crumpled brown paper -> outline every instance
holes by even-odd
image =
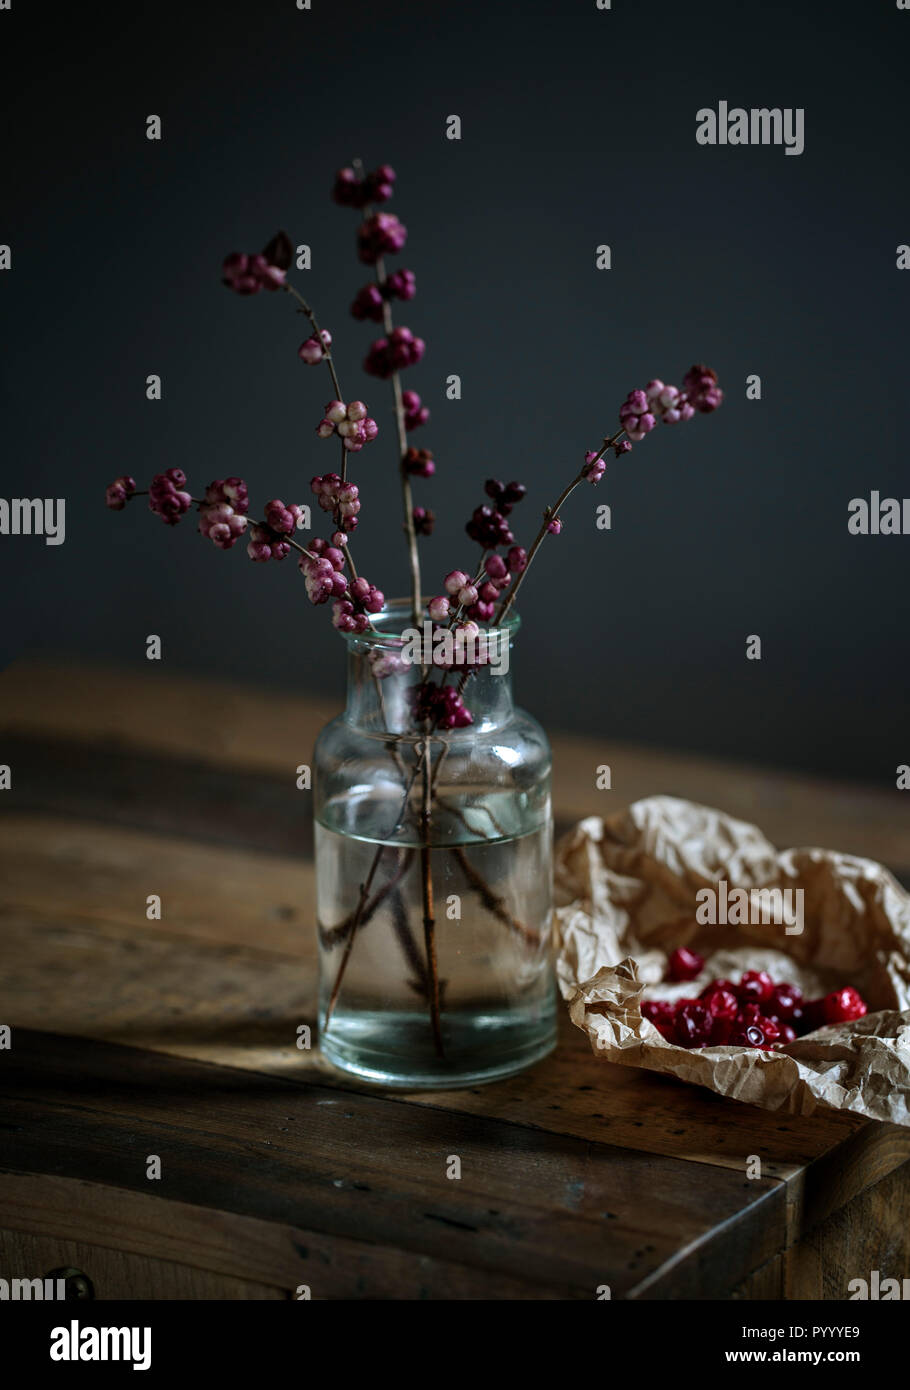
[[[664,795],[643,800],[605,821],[593,816],[583,821],[556,846],[557,901],[558,979],[573,1022],[586,1033],[596,1054],[606,1061],[657,1070],[761,1107],[806,1115],[825,1107],[910,1126],[910,896],[883,866],[865,859],[820,849],[776,850],[756,827],[712,809]],[[791,979],[811,998],[848,983],[856,986],[869,1005],[868,1015],[848,1024],[830,1025],[777,1051],[724,1046],[687,1050],[667,1041],[639,1012],[642,998],[695,997],[711,978],[735,976],[747,969],[765,969],[776,980]],[[784,924],[700,925],[695,920],[696,892],[722,880],[732,888],[803,888],[804,920],[802,934],[786,934]],[[707,957],[702,974],[694,982],[662,983],[668,953],[683,944]]]

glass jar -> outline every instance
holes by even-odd
[[[454,1088],[502,1078],[530,1065],[551,1050],[556,1040],[556,1001],[551,952],[552,871],[549,743],[539,723],[513,705],[509,659],[520,620],[514,615],[476,651],[439,649],[440,629],[412,629],[408,605],[396,602],[373,619],[375,631],[349,636],[347,709],[321,731],[314,754],[314,796],[320,977],[319,1014],[322,1052],[337,1066],[372,1081],[411,1088]],[[425,714],[428,690],[441,684],[460,695],[474,722],[448,729]]]

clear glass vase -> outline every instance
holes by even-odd
[[[551,953],[552,868],[549,743],[539,723],[513,705],[510,668],[518,617],[511,617],[490,644],[493,658],[480,665],[433,666],[428,644],[418,657],[401,646],[411,619],[406,604],[393,604],[374,619],[376,631],[348,638],[348,694],[345,712],[322,729],[314,757],[321,1047],[333,1064],[372,1081],[404,1087],[453,1088],[494,1080],[523,1069],[545,1055],[555,1044],[556,1002]],[[415,718],[415,688],[442,683],[460,693],[474,720],[469,726],[449,730]]]

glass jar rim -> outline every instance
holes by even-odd
[[[404,632],[414,630],[411,598],[402,597],[388,600],[379,612],[370,616],[374,626],[362,632],[344,634],[350,650],[361,650],[365,647],[380,647],[384,645],[399,645]],[[513,609],[507,615],[504,622],[494,627],[480,626],[480,632],[487,636],[499,632],[508,633],[509,645],[521,626],[521,616]],[[425,610],[420,621],[436,626]],[[424,610],[429,600],[423,599]],[[383,628],[383,623],[390,623],[389,627]]]

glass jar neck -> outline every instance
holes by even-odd
[[[393,606],[379,616],[370,632],[348,636],[348,682],[345,721],[367,733],[417,739],[425,737],[428,722],[442,736],[458,738],[494,729],[511,719],[513,711],[511,660],[514,636],[518,627],[517,615],[499,630],[477,630],[476,638],[457,635],[452,629],[427,621],[417,630]]]

